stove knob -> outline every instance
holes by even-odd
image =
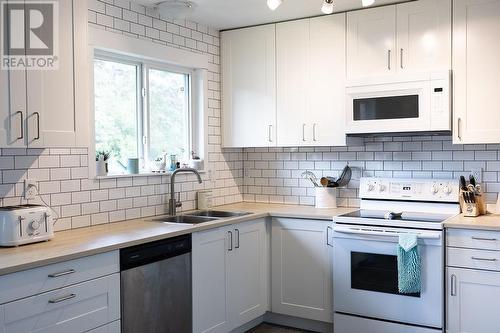
[[[445,185],[443,188],[443,192],[448,195],[452,193],[452,189],[450,185]]]
[[[438,188],[437,184],[433,184],[431,188],[431,193],[433,194],[437,194],[439,191],[439,186]]]
[[[380,192],[384,192],[385,190],[385,185],[381,184],[378,184],[378,191]]]
[[[29,225],[32,230],[38,230],[40,227],[40,223],[38,221],[34,220],[29,224],[31,225]]]
[[[374,190],[374,185],[372,184],[367,184],[367,187],[366,188],[368,192],[370,192]]]

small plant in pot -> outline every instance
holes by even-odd
[[[99,176],[106,176],[108,173],[108,163],[110,156],[110,152],[102,151],[96,151],[96,175]]]

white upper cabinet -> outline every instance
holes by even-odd
[[[451,69],[451,0],[421,0],[397,5],[397,67],[399,72],[412,71],[420,71],[447,70]]]
[[[376,75],[382,75],[395,72],[396,68],[396,6],[386,6],[350,12],[347,15],[347,72],[349,78],[365,77]]]
[[[61,147],[88,146],[88,115],[89,111],[88,56],[86,44],[87,18],[87,5],[85,1],[77,1],[57,0],[58,27],[56,31],[58,68],[53,70],[11,70],[6,75],[4,70],[1,79],[2,93],[9,97],[6,103],[3,97],[0,114],[4,121],[0,133],[0,145],[4,147]],[[4,92],[4,85],[9,88],[10,93]],[[6,82],[5,75],[9,77]]]
[[[500,29],[500,0],[455,0],[453,8],[453,55],[454,77],[454,126],[453,137],[454,143],[500,143],[500,113],[498,107],[498,84],[497,80],[500,75],[500,46],[498,36]]]
[[[324,146],[345,145],[344,115],[345,59],[345,13],[317,18],[294,21],[277,24],[276,29],[277,61],[277,140],[278,146]]]
[[[401,4],[357,11],[348,13],[347,62],[347,71],[349,79],[400,73],[445,70],[451,69],[451,0],[420,0]]]
[[[317,146],[344,146],[346,142],[345,129],[345,72],[346,60],[345,47],[346,35],[345,28],[346,14],[339,14],[310,19],[310,72],[309,101],[310,115],[307,119],[309,132],[307,133],[308,143]]]
[[[305,144],[311,138],[306,134],[307,128],[307,119],[311,118],[309,114],[310,110],[309,106],[310,68],[310,48],[309,44],[310,38],[309,19],[280,23],[276,25],[276,48],[277,70],[277,124],[279,124],[277,131],[277,140],[279,146],[296,146]]]
[[[223,145],[227,147],[276,146],[276,99],[275,58],[275,24],[256,27],[222,32],[221,36],[222,58],[222,79]]]

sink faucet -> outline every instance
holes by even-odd
[[[197,177],[200,184],[203,182],[199,173],[196,169],[190,168],[179,168],[174,171],[171,175],[171,197],[169,201],[169,215],[176,215],[176,208],[178,208],[182,207],[182,203],[180,201],[180,191],[179,194],[179,198],[177,201],[175,198],[175,176],[179,173],[194,173]]]

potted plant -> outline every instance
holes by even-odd
[[[99,176],[106,176],[108,173],[108,162],[110,155],[110,153],[105,151],[96,151],[96,175]]]

